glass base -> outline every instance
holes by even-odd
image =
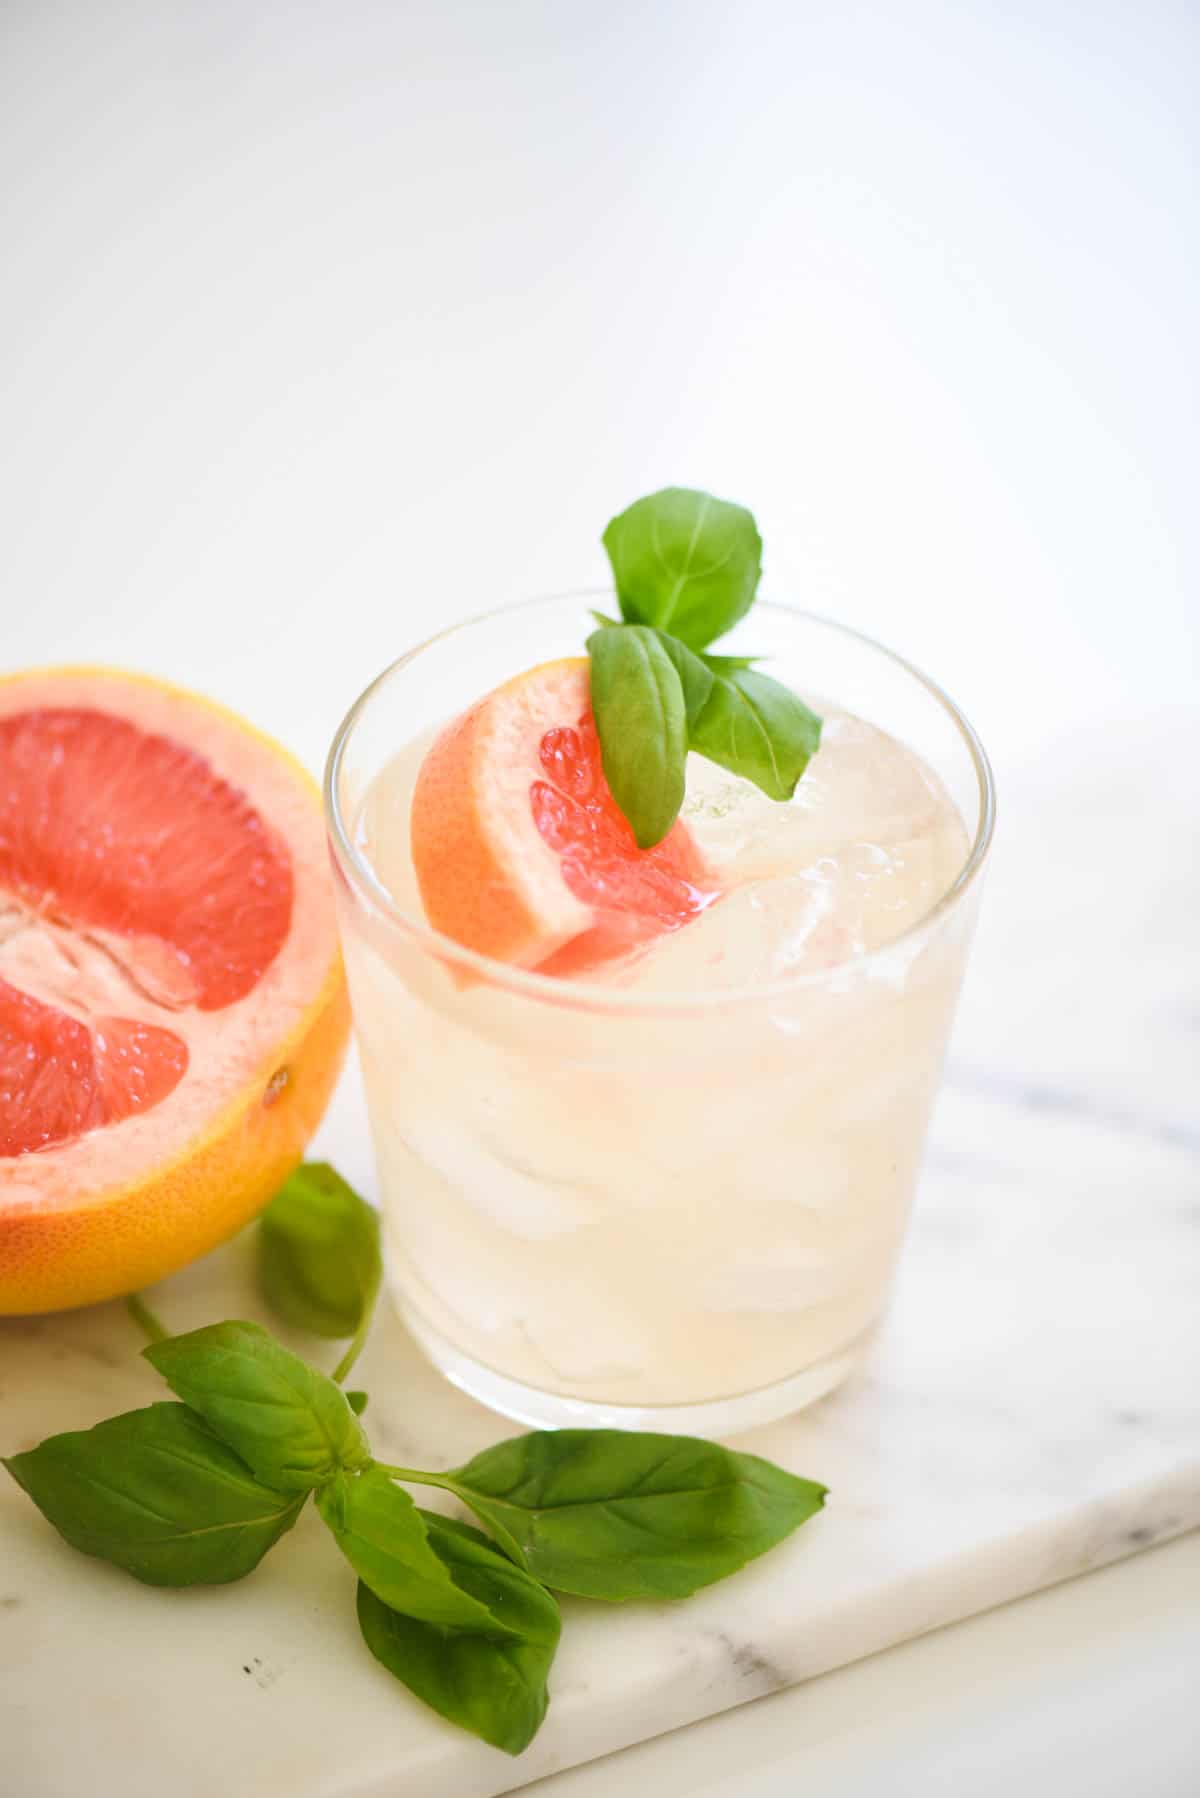
[[[718,1437],[726,1437],[783,1418],[821,1399],[845,1381],[858,1365],[867,1337],[859,1338],[837,1354],[772,1385],[731,1396],[697,1403],[640,1406],[579,1399],[534,1388],[504,1376],[455,1348],[447,1339],[401,1304],[399,1313],[411,1335],[434,1366],[457,1387],[493,1411],[533,1428],[601,1427]]]

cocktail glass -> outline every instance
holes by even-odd
[[[758,604],[744,637],[776,677],[806,694],[827,696],[919,753],[961,811],[967,845],[956,878],[918,921],[882,948],[748,986],[663,994],[537,975],[483,957],[435,933],[425,921],[411,874],[374,867],[360,831],[365,797],[387,770],[387,804],[406,808],[420,753],[396,757],[501,682],[540,661],[581,652],[591,605],[611,604],[611,596],[580,594],[507,608],[456,626],[405,654],[362,695],[340,727],[328,761],[326,795],[343,942],[377,1161],[390,1288],[413,1337],[450,1380],[492,1408],[533,1426],[604,1425],[724,1435],[799,1409],[834,1389],[855,1368],[884,1309],[900,1252],[977,908],[994,815],[992,775],[977,736],[948,696],[906,661],[843,626],[781,606]]]

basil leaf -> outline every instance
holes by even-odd
[[[637,625],[596,630],[587,640],[591,669],[591,701],[600,743],[603,770],[614,799],[630,825],[639,848],[647,849],[660,842],[674,824],[684,797],[687,744],[687,716],[683,688],[673,660],[656,631]]]
[[[454,1582],[451,1569],[430,1545],[423,1516],[409,1494],[376,1467],[358,1476],[333,1480],[317,1495],[317,1507],[340,1549],[365,1585],[385,1604],[421,1621],[502,1636],[512,1634],[503,1620]]]
[[[725,675],[753,668],[763,658],[755,656],[714,655],[706,652],[701,659],[710,672],[716,675]]]
[[[330,1339],[353,1336],[374,1301],[381,1275],[378,1214],[326,1163],[307,1163],[293,1173],[261,1216],[258,1234],[258,1277],[264,1295],[274,1311],[291,1325]]]
[[[363,1390],[354,1389],[345,1391],[346,1400],[355,1416],[361,1416],[366,1410],[369,1400],[369,1395]]]
[[[695,752],[752,781],[773,800],[788,800],[820,743],[821,721],[796,695],[774,680],[753,670],[715,671],[712,692],[690,731],[690,746]]]
[[[358,1617],[364,1641],[381,1664],[423,1701],[452,1722],[513,1756],[523,1752],[540,1727],[548,1706],[547,1680],[562,1628],[556,1601],[535,1581],[504,1558],[481,1533],[463,1525],[422,1510],[430,1547],[446,1564],[457,1585],[493,1613],[504,1616],[511,1632],[502,1637],[424,1623],[384,1604],[363,1581],[358,1587]]]
[[[825,1487],[789,1474],[768,1461],[695,1438],[603,1430],[562,1429],[513,1438],[487,1449],[451,1476],[454,1490],[519,1556],[531,1575],[555,1590],[601,1599],[680,1598],[725,1577],[778,1543],[823,1506]]]
[[[608,523],[602,538],[611,563],[622,614],[627,621],[655,626],[699,650],[731,628],[752,605],[761,575],[762,542],[752,515],[746,509],[699,491],[671,487],[639,500]]]
[[[686,718],[689,730],[693,727],[709,698],[713,684],[713,673],[708,663],[709,659],[698,655],[676,638],[658,631],[659,641],[674,665],[679,676],[684,699]]]
[[[328,1480],[340,1467],[364,1466],[370,1458],[367,1440],[340,1387],[286,1349],[255,1323],[229,1320],[154,1344],[141,1351],[178,1395],[194,1408],[261,1479],[282,1490],[307,1490]]]
[[[281,1494],[264,1486],[198,1415],[183,1404],[163,1402],[104,1421],[90,1430],[57,1435],[3,1462],[12,1476],[71,1547],[121,1567],[148,1584],[164,1586],[225,1583],[246,1576],[298,1517],[306,1497]]]

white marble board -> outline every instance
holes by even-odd
[[[309,1516],[252,1578],[235,1587],[176,1594],[154,1591],[66,1549],[9,1482],[0,1483],[0,1791],[21,1798],[74,1798],[80,1790],[120,1790],[124,1798],[249,1793],[270,1798],[482,1798],[797,1681],[1200,1525],[1200,1134],[1196,1103],[1200,1018],[1200,892],[1194,835],[1169,772],[1196,769],[1200,742],[1184,725],[1075,742],[1002,792],[1002,826],[978,946],[895,1303],[866,1374],[812,1412],[747,1437],[744,1443],[830,1485],[829,1509],[770,1558],[682,1606],[611,1609],[569,1602],[547,1726],[515,1763],[446,1726],[388,1679],[356,1638],[352,1580]],[[158,1389],[121,1307],[0,1325],[0,1452],[151,1399]],[[450,1465],[507,1427],[442,1383],[386,1317],[361,1364],[377,1451],[391,1459]],[[257,1311],[241,1243],[161,1287],[155,1299],[173,1328]],[[322,1133],[319,1148],[371,1188],[358,1087],[349,1076]]]

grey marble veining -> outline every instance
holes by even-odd
[[[1163,724],[1144,733],[1141,779],[1098,738],[1002,789],[1002,825],[983,923],[895,1301],[865,1369],[847,1389],[801,1416],[752,1433],[743,1443],[831,1486],[829,1509],[777,1553],[683,1605],[607,1608],[569,1601],[550,1718],[531,1750],[516,1764],[450,1729],[394,1685],[357,1642],[351,1579],[307,1515],[280,1552],[236,1588],[158,1593],[65,1549],[11,1484],[0,1485],[0,1789],[29,1798],[66,1798],[118,1775],[126,1798],[253,1791],[257,1798],[489,1798],[551,1771],[765,1693],[1200,1525],[1200,1129],[1196,1101],[1200,1032],[1200,875],[1161,767],[1198,765],[1196,732]],[[0,1325],[0,1451],[154,1397],[157,1385],[120,1306]],[[390,1459],[449,1465],[507,1429],[438,1378],[385,1316],[361,1365],[373,1441]],[[241,1243],[161,1287],[156,1302],[178,1329],[230,1314],[259,1315]],[[345,1084],[320,1145],[353,1179],[371,1181],[357,1087]]]

